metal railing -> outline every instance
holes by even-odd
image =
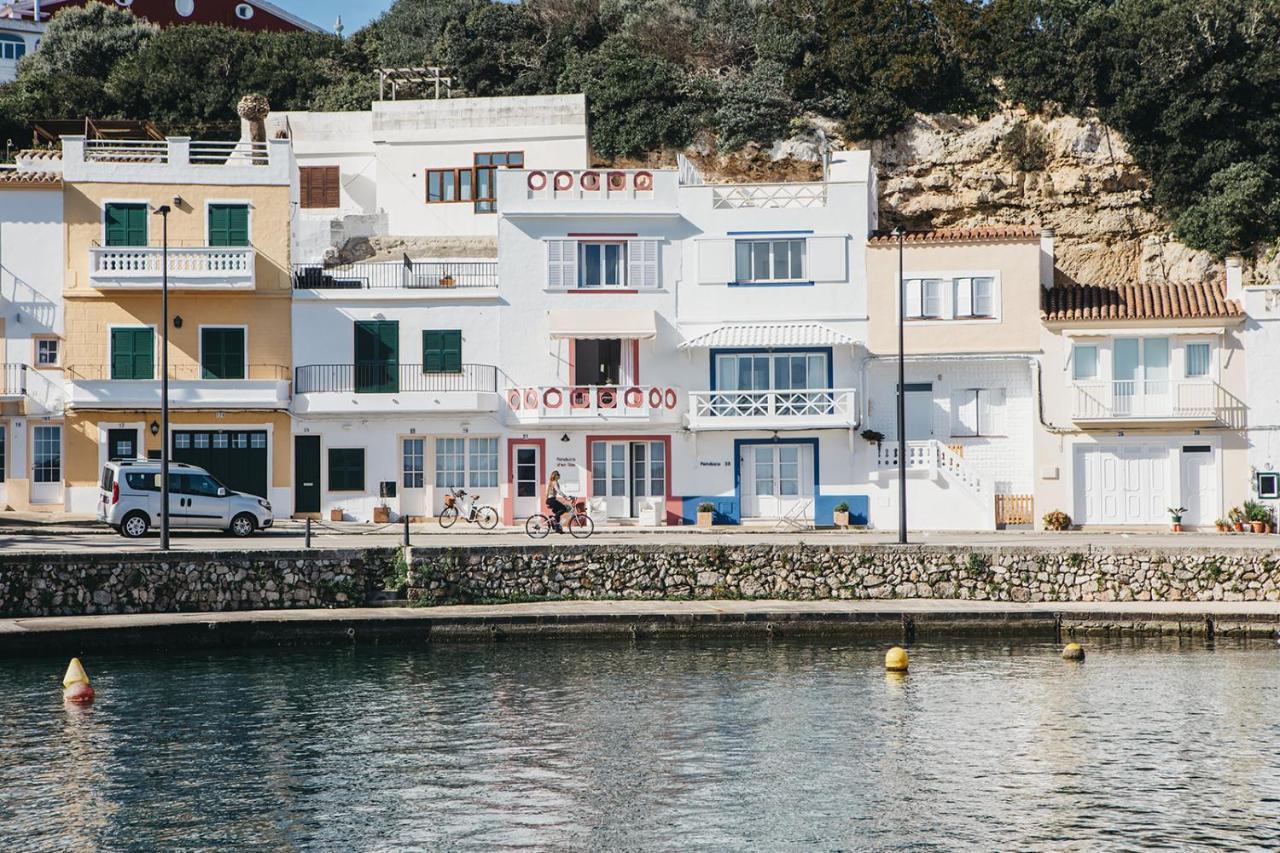
[[[119,139],[117,140],[87,140],[84,145],[84,159],[88,162],[143,163],[165,164],[169,162],[169,142],[162,140],[137,140]]]
[[[168,251],[168,267],[170,276],[213,277],[247,277],[253,274],[255,251],[252,247],[171,247]],[[149,247],[90,247],[91,277],[99,275],[112,278],[151,278],[162,274],[163,248]]]
[[[854,413],[855,392],[851,389],[804,389],[798,390],[740,391],[702,391],[690,392],[691,413],[694,417],[707,419],[726,418],[749,418],[772,419],[831,417],[839,416],[845,419]]]
[[[1206,379],[1191,379],[1167,380],[1106,380],[1078,381],[1074,383],[1073,417],[1077,419],[1150,419],[1173,418],[1215,419],[1227,405],[1222,398],[1225,393],[1216,382]]]
[[[267,142],[226,141],[192,141],[189,146],[189,162],[196,165],[223,165],[229,163],[240,165],[265,165],[269,158],[269,151]]]
[[[384,365],[380,364],[319,364],[299,366],[295,370],[294,394],[319,393],[383,393],[452,391],[497,392],[497,366],[478,364],[463,364],[457,372],[425,372],[421,364]]]
[[[0,397],[21,397],[26,395],[27,364],[9,363],[0,365]]]
[[[109,140],[85,140],[84,145],[84,158],[86,162],[165,164],[184,162],[193,165],[268,165],[270,160],[269,146],[267,142],[193,140],[141,140],[113,139]]]
[[[320,264],[294,264],[294,289],[317,290],[355,290],[389,288],[418,289],[477,288],[482,287],[493,288],[498,286],[497,261],[410,261],[406,260],[401,262],[376,262],[327,267]]]

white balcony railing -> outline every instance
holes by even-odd
[[[948,446],[936,440],[907,441],[907,471],[924,471],[935,480],[945,474],[962,485],[976,497],[985,500],[991,499],[993,492],[992,486],[976,473],[966,461]],[[882,440],[877,451],[877,469],[891,473],[899,468],[899,443]]]
[[[168,251],[169,286],[175,288],[221,290],[232,289],[253,289],[255,282],[255,249],[248,247],[170,247]],[[162,284],[163,254],[161,247],[90,247],[90,284],[97,289],[158,289]]]
[[[745,391],[690,391],[689,427],[693,430],[792,427],[851,427],[857,423],[856,394],[853,389],[801,389],[795,390]]]
[[[1225,409],[1230,408],[1227,397],[1217,382],[1205,379],[1185,379],[1181,380],[1096,380],[1075,382],[1073,390],[1073,420],[1187,420],[1212,421],[1221,419]]]
[[[521,423],[607,421],[657,421],[674,420],[680,416],[680,397],[676,389],[659,387],[601,386],[535,386],[509,389],[506,393],[507,406],[516,420]]]
[[[769,208],[782,209],[791,208],[822,208],[827,206],[827,187],[825,183],[773,183],[712,186],[713,209]]]

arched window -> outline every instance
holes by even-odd
[[[27,50],[25,41],[21,37],[9,34],[0,33],[0,60],[16,61],[25,55]]]

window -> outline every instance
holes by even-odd
[[[954,279],[955,307],[955,317],[992,318],[996,316],[995,282],[992,277],[970,278]]]
[[[33,431],[33,481],[39,484],[60,483],[62,479],[61,468],[61,426],[36,426]]]
[[[1211,366],[1210,362],[1211,350],[1210,343],[1190,343],[1185,345],[1186,369],[1186,377],[1190,378],[1209,377]]]
[[[463,488],[465,481],[465,466],[466,462],[465,439],[459,438],[437,438],[435,444],[435,459],[436,477],[435,484],[437,488]]]
[[[1094,345],[1082,345],[1078,344],[1073,347],[1072,358],[1072,372],[1074,380],[1092,380],[1098,377],[1098,347]]]
[[[7,34],[0,34],[0,60],[6,60],[15,61],[22,58],[26,53],[26,45],[23,39],[19,37]]]
[[[498,438],[454,438],[437,438],[435,442],[436,456],[436,486],[451,488],[496,488],[498,484]]]
[[[245,334],[244,328],[222,327],[205,327],[200,329],[200,353],[203,379],[210,380],[246,379]]]
[[[457,330],[423,330],[423,373],[460,373],[462,369],[461,349],[462,345],[461,331]]]
[[[425,482],[424,475],[424,439],[418,438],[412,438],[403,440],[403,454],[402,458],[403,484],[404,488],[423,488]]]
[[[138,203],[110,203],[105,206],[105,244],[109,247],[141,247],[147,245],[147,219],[148,209],[146,204]]]
[[[134,491],[155,492],[160,492],[159,473],[152,473],[128,472],[126,475],[126,481],[129,488]]]
[[[426,170],[427,203],[446,203],[471,201],[473,192],[473,170],[464,168],[458,169],[432,169]]]
[[[1280,498],[1280,474],[1273,472],[1258,472],[1256,476],[1256,490],[1259,498],[1268,499]]]
[[[579,288],[622,287],[626,286],[626,242],[591,243],[580,243]]]
[[[329,459],[329,491],[364,491],[364,448],[332,448],[328,451]]]
[[[740,240],[735,243],[736,261],[735,281],[742,282],[799,281],[805,278],[805,239],[789,239],[784,240]]]
[[[116,380],[154,380],[154,361],[155,349],[153,328],[116,328],[111,330],[111,379]]]
[[[35,347],[35,364],[39,367],[56,367],[60,364],[59,355],[59,340],[55,337],[34,337]]]
[[[219,432],[213,435],[213,445],[214,449],[226,449],[230,447],[230,438],[228,434]]]
[[[208,247],[245,247],[250,245],[249,230],[249,207],[243,204],[210,203],[208,207]]]
[[[477,438],[468,440],[468,482],[470,488],[495,488],[498,484],[498,438]]]
[[[907,302],[906,316],[910,319],[937,319],[942,317],[943,301],[942,296],[943,280],[932,279],[910,279],[906,280]]]
[[[523,152],[514,152],[498,152],[478,153],[474,154],[475,176],[475,196],[474,213],[496,213],[496,168],[501,167],[520,169],[524,167]]]
[[[1004,414],[1005,390],[1001,388],[995,389],[967,389],[956,392],[953,399],[952,435],[957,437],[980,436],[997,436],[1005,434]]]
[[[174,436],[174,445],[175,449],[190,449],[191,445],[191,433],[176,433]]]
[[[308,166],[299,168],[300,178],[300,204],[302,208],[338,208],[340,204],[340,171],[338,166]]]
[[[827,389],[830,385],[828,353],[823,352],[805,353],[721,353],[716,356],[716,368],[715,387],[720,391],[750,391]]]

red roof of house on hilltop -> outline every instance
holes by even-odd
[[[136,15],[161,26],[169,26],[189,23],[218,24],[245,30],[290,32],[302,31],[323,32],[322,28],[265,0],[39,0],[38,6],[41,19],[47,21],[50,16],[65,8],[84,6],[91,2],[101,2],[130,10]],[[33,17],[38,3],[33,0],[18,0],[9,4],[15,17]]]

